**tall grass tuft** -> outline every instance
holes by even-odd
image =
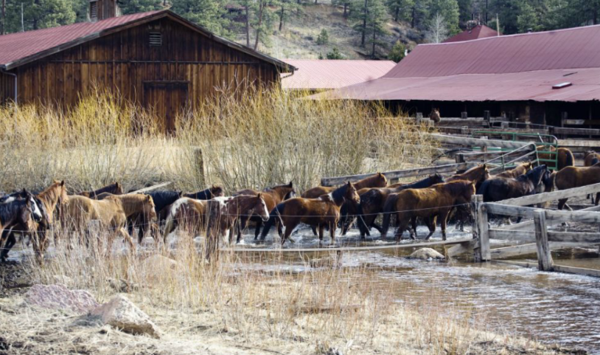
[[[66,111],[42,106],[6,107],[0,109],[0,145],[2,153],[0,188],[7,191],[23,188],[40,189],[48,185],[52,179],[66,179],[71,191],[90,190],[119,180],[128,189],[163,181],[173,181],[180,190],[204,189],[204,182],[223,185],[229,192],[242,188],[260,188],[292,180],[301,190],[318,184],[321,177],[389,170],[428,163],[433,152],[433,145],[427,138],[426,129],[404,119],[392,118],[381,106],[347,101],[301,99],[279,90],[256,92],[242,97],[224,92],[218,99],[208,102],[196,111],[189,111],[177,118],[175,134],[164,134],[165,118],[154,116],[134,105],[123,102],[119,97],[101,92],[94,96],[81,99],[78,105]],[[205,172],[199,171],[195,153],[199,147],[203,153]]]

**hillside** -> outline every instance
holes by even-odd
[[[282,31],[274,30],[270,40],[270,45],[259,44],[259,50],[263,52],[278,58],[303,59],[318,59],[320,53],[323,57],[335,47],[341,52],[345,59],[360,59],[369,58],[372,49],[368,46],[364,48],[360,46],[360,34],[352,28],[351,21],[343,17],[343,9],[332,5],[330,1],[322,1],[318,4],[303,5],[303,13],[298,17],[293,17],[285,25]],[[386,24],[387,35],[380,39],[381,45],[377,47],[377,58],[386,59],[388,53],[395,42],[399,40],[409,48],[413,48],[418,41],[422,41],[422,35],[420,31],[414,30],[405,24],[388,20]],[[317,45],[317,38],[323,28],[329,33],[329,43],[325,45]],[[239,43],[244,43],[243,37],[238,37]]]

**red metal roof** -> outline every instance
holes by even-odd
[[[9,34],[0,36],[0,65],[7,65],[13,62],[50,49],[93,34],[100,33],[101,31],[117,27],[158,13],[161,11],[152,11],[137,14],[121,16],[107,19],[95,22],[84,22],[68,25],[38,30]]]
[[[95,22],[85,22],[39,30],[16,33],[0,36],[0,66],[7,70],[32,61],[35,55],[38,59],[40,54],[49,55],[84,42],[94,39],[135,22],[149,21],[168,16],[173,19],[185,23],[198,31],[227,46],[274,64],[284,73],[295,68],[281,61],[224,38],[214,35],[205,29],[192,23],[169,10],[159,10],[115,17]]]
[[[484,25],[478,25],[473,28],[469,30],[466,30],[460,33],[445,40],[444,43],[454,42],[465,41],[483,38],[490,37],[494,37],[498,36],[498,32]]]
[[[368,100],[415,100],[438,101],[577,101],[600,100],[600,25],[562,30],[486,38],[470,41],[420,45],[382,78],[366,83],[345,87],[332,93],[329,97]],[[560,89],[552,89],[552,86],[563,82],[569,82],[573,85]]]
[[[285,89],[302,89],[306,90],[333,89],[339,88],[376,79],[382,76],[394,67],[396,63],[392,61],[362,60],[301,60],[289,59],[284,61],[299,69],[291,76],[285,76],[282,80],[282,87]]]

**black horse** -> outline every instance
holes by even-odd
[[[530,195],[537,193],[538,188],[547,174],[548,169],[547,169],[546,165],[541,165],[524,174],[516,178],[495,178],[489,179],[483,182],[477,193],[483,195],[484,202],[493,202],[500,201],[505,199],[514,198]]]
[[[6,261],[9,251],[16,243],[16,238],[13,232],[22,233],[28,233],[38,229],[31,222],[46,226],[50,225],[48,214],[43,203],[36,197],[32,195],[28,191],[24,190],[21,192],[9,195],[9,197],[2,200],[5,202],[0,202],[0,230],[2,230],[0,241],[0,245],[4,244],[0,256],[0,260]]]
[[[195,199],[203,200],[207,200],[212,199],[216,197],[220,197],[224,196],[224,191],[222,187],[213,185],[210,188],[200,191],[183,195],[182,197],[187,197]]]

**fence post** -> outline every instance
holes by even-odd
[[[475,253],[474,257],[476,262],[482,262],[491,260],[491,255],[489,242],[488,217],[482,195],[474,195],[472,198],[472,202],[474,214],[474,220],[473,231],[474,239],[478,240],[478,245],[475,249]]]
[[[546,221],[545,210],[534,210],[534,221],[536,241],[538,260],[538,267],[540,271],[553,271],[553,260],[551,255],[551,251],[549,246]]]

